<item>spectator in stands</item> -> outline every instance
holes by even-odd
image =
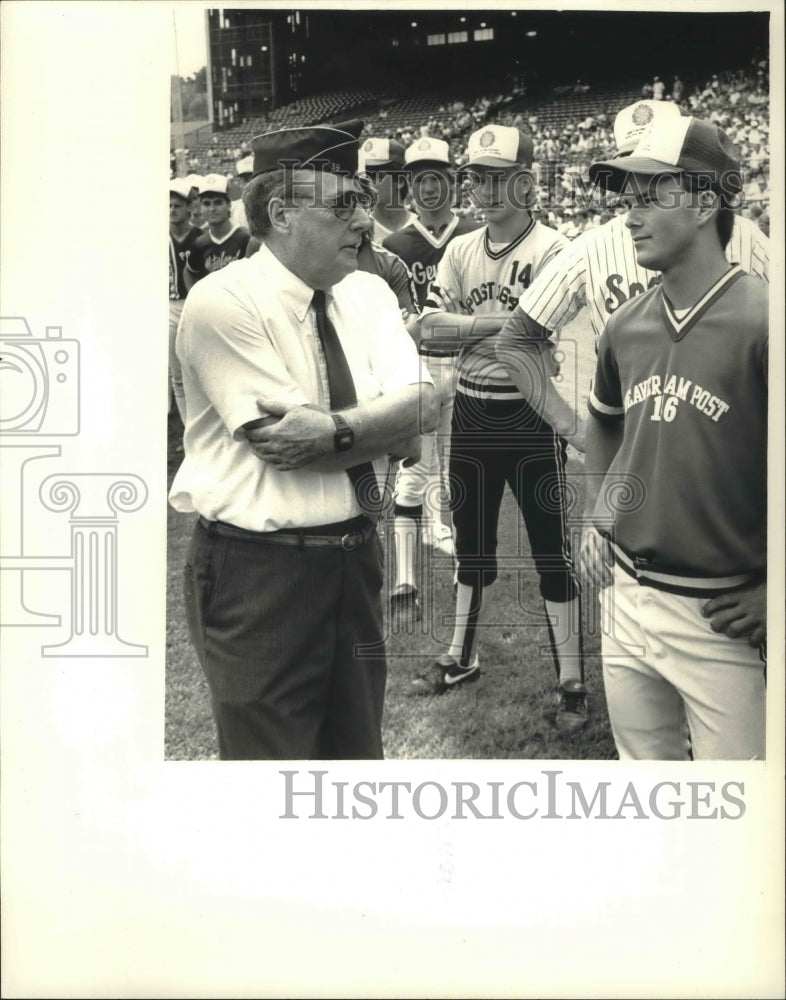
[[[643,99],[651,99],[653,95],[653,88],[651,83],[645,82],[641,89],[641,95]]]
[[[680,78],[675,74],[672,87],[672,100],[677,104],[681,104],[684,89],[684,85]]]
[[[221,269],[232,261],[242,259],[245,255],[250,236],[248,229],[235,226],[230,219],[231,202],[227,192],[227,179],[215,173],[204,178],[200,187],[200,199],[209,229],[201,235],[188,255],[185,272],[185,283],[188,290],[207,274]]]
[[[654,100],[664,100],[665,96],[665,85],[658,75],[653,78],[652,89],[652,95]]]
[[[358,170],[367,176],[375,188],[377,199],[372,216],[374,227],[372,241],[380,243],[388,236],[414,221],[416,217],[406,206],[408,187],[404,165],[404,146],[394,139],[380,138],[370,138],[361,143]]]

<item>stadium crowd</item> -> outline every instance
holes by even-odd
[[[571,239],[611,219],[614,210],[596,198],[588,202],[586,179],[590,163],[614,147],[613,124],[615,112],[630,100],[617,101],[615,106],[600,98],[587,113],[555,124],[544,124],[536,110],[508,110],[509,104],[521,105],[522,92],[516,88],[507,94],[482,95],[470,103],[459,100],[442,104],[423,122],[388,128],[388,112],[383,109],[365,129],[362,137],[393,138],[407,147],[414,139],[427,136],[448,142],[452,161],[461,167],[469,133],[485,121],[518,127],[533,137],[535,158],[532,168],[539,179],[537,219]],[[690,88],[677,76],[669,93],[663,90],[661,99],[678,103],[683,113],[706,119],[721,127],[737,145],[745,171],[743,215],[755,221],[769,235],[769,77],[767,60],[754,60],[748,68],[720,72]],[[182,151],[185,166],[193,187],[198,187],[200,176],[217,173],[226,174],[232,199],[238,199],[242,188],[235,173],[227,173],[226,165],[247,158],[251,147],[236,138],[236,129],[212,135],[210,153],[198,155],[188,149]],[[458,192],[461,201],[456,207],[459,214],[470,214],[480,222],[484,219],[471,204],[467,192]],[[653,82],[642,86],[641,97],[653,97]],[[663,82],[655,75],[654,83]]]

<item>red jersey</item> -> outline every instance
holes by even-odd
[[[688,312],[678,317],[660,284],[631,300],[610,318],[599,341],[596,375],[588,403],[591,414],[601,419],[624,419],[623,442],[606,475],[609,498],[615,494],[614,479],[622,486],[614,516],[613,539],[633,562],[641,582],[670,583],[673,578],[687,578],[696,589],[731,588],[766,568],[766,500],[768,317],[766,285],[737,266],[732,266]]]

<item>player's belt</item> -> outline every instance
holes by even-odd
[[[317,547],[337,547],[347,551],[361,547],[376,531],[376,527],[363,514],[343,522],[300,528],[290,528],[267,532],[258,532],[244,529],[222,521],[211,521],[199,515],[199,522],[209,534],[265,545],[288,545],[300,548]]]
[[[742,587],[761,580],[763,575],[755,573],[747,573],[721,577],[701,577],[667,573],[650,568],[651,560],[645,557],[637,556],[627,552],[616,543],[611,543],[616,563],[629,575],[642,585],[685,596],[710,596]]]
[[[461,349],[429,349],[421,346],[419,352],[421,356],[441,358],[453,358],[458,357]]]

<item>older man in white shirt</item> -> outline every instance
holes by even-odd
[[[402,322],[395,296],[379,278],[356,270],[361,231],[370,224],[354,179],[361,122],[271,132],[254,140],[255,176],[243,194],[251,230],[265,242],[257,254],[208,276],[189,293],[177,340],[189,415],[184,438],[185,458],[169,494],[174,508],[199,514],[186,562],[185,595],[190,634],[209,684],[221,759],[369,759],[382,757],[381,724],[386,672],[381,606],[382,550],[374,523],[380,507],[376,475],[387,455],[417,457],[419,431],[432,429],[435,417],[431,381]]]

